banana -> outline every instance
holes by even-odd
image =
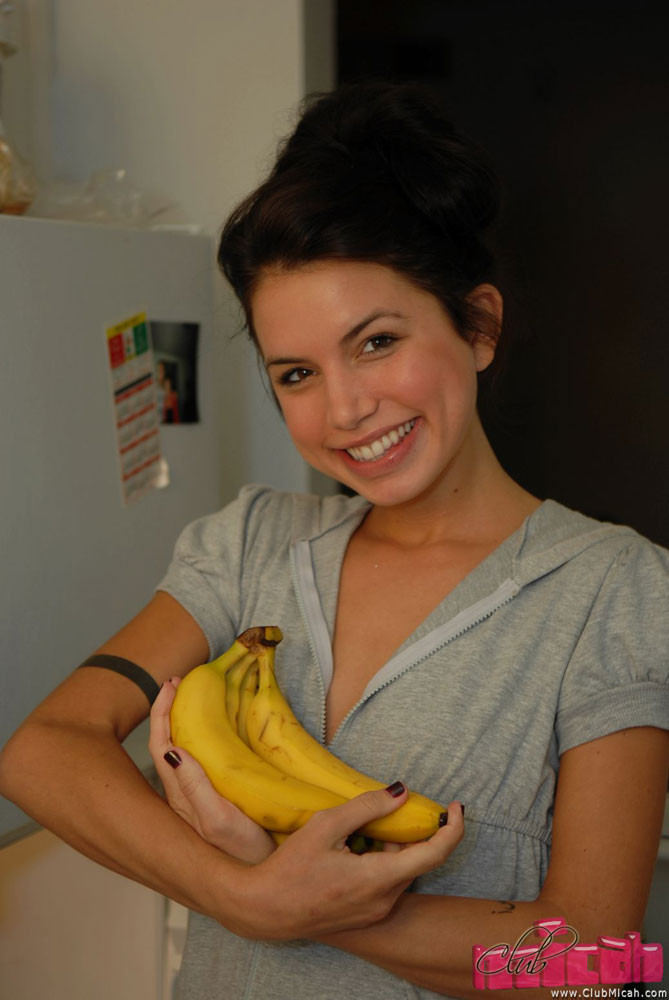
[[[175,745],[183,747],[200,763],[217,791],[235,804],[252,819],[267,830],[289,833],[305,824],[314,812],[340,804],[346,800],[343,796],[305,782],[281,772],[255,754],[240,738],[230,722],[226,707],[226,676],[235,664],[251,653],[256,656],[265,648],[280,641],[283,636],[277,627],[255,627],[244,632],[221,657],[209,663],[196,667],[182,679],[177,689],[170,715],[171,734]]]
[[[230,723],[233,729],[238,731],[238,726],[241,686],[248,669],[254,666],[257,668],[255,653],[249,652],[233,664],[226,674],[226,696],[225,701],[226,709]]]
[[[259,687],[248,712],[246,723],[249,743],[256,754],[285,774],[323,787],[349,800],[368,790],[385,788],[384,784],[354,769],[338,758],[311,736],[301,725],[280,689],[274,673],[274,646],[262,646],[258,654],[259,676]],[[424,839],[434,834],[444,821],[445,808],[430,799],[417,793],[410,792],[407,802],[393,813],[368,823],[357,832],[367,837],[379,840],[406,843]]]
[[[240,687],[239,702],[239,709],[237,717],[237,731],[239,736],[247,746],[249,744],[247,730],[247,719],[249,707],[258,687],[259,668],[256,658],[254,661],[245,673]]]

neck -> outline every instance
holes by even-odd
[[[365,532],[369,538],[411,548],[443,543],[482,544],[503,539],[518,528],[526,516],[542,503],[516,483],[504,470],[497,459],[477,416],[473,422],[468,440],[455,461],[427,491],[408,502],[388,507],[374,506],[365,519]]]

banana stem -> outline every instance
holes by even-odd
[[[261,626],[247,629],[242,634],[238,636],[235,642],[246,646],[248,650],[259,654],[263,648],[274,648],[282,639],[283,635],[280,629],[276,626]]]
[[[275,626],[251,627],[238,636],[233,643],[221,656],[210,662],[209,666],[224,676],[241,659],[251,654],[258,655],[263,652],[271,652],[273,657],[275,647],[283,638],[281,630]]]

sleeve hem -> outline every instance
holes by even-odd
[[[573,747],[600,737],[628,728],[647,726],[669,729],[669,685],[647,681],[617,687],[600,694],[594,695],[572,708],[558,712],[556,727],[559,755]]]
[[[197,608],[195,602],[189,599],[188,589],[181,585],[172,583],[168,578],[164,578],[154,590],[159,591],[164,591],[176,600],[191,616],[196,622],[204,634],[209,647],[209,660],[213,660],[226,646],[221,644],[221,636],[213,634],[212,630],[206,623],[222,619],[221,607],[214,594],[210,590],[207,596],[207,601],[203,600],[203,590],[198,591]],[[234,636],[228,644],[232,643]]]

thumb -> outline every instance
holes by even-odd
[[[204,770],[195,758],[181,747],[176,748],[172,747],[163,757],[172,768],[180,791],[191,803],[196,810],[214,801],[218,797]]]
[[[406,802],[408,795],[408,790],[402,782],[398,781],[383,789],[365,792],[342,804],[317,813],[319,825],[333,845],[343,846],[348,836],[372,820],[380,818],[393,812]]]

